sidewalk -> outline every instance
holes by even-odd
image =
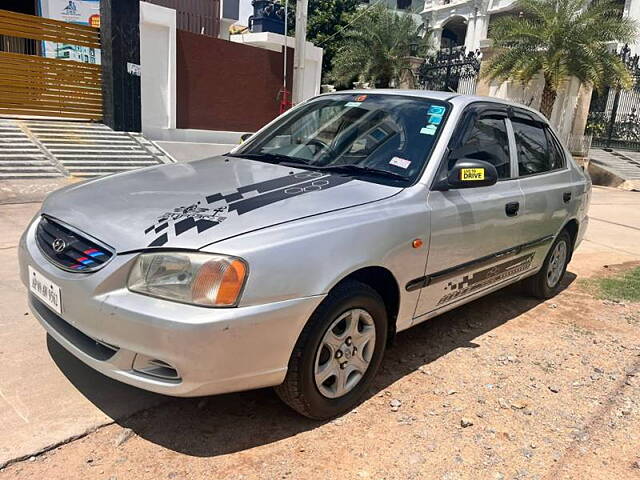
[[[612,188],[593,186],[592,199],[589,215],[590,223],[582,243],[575,253],[572,268],[577,274],[587,276],[592,274],[603,265],[621,263],[640,259],[640,193],[623,191]]]

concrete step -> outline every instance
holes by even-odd
[[[98,135],[102,134],[127,133],[125,132],[115,132],[107,127],[99,128],[67,127],[29,127],[30,131],[38,135],[67,133],[88,134],[94,134]]]
[[[18,179],[41,178],[51,178],[63,177],[65,176],[58,172],[53,173],[49,173],[43,172],[44,173],[34,172],[0,172],[0,179]]]
[[[0,166],[10,166],[31,165],[35,165],[52,166],[52,164],[47,160],[25,159],[27,160],[5,160],[0,158]]]
[[[32,124],[26,123],[27,127],[33,132],[54,131],[78,131],[82,132],[93,131],[100,131],[113,132],[110,128],[104,125],[60,125],[54,124],[50,125],[38,124]]]
[[[122,153],[118,152],[109,151],[105,151],[96,153],[85,153],[84,151],[80,151],[72,153],[56,153],[56,157],[63,158],[68,158],[72,157],[77,158],[95,158],[96,156],[100,156],[118,158],[129,158],[143,156],[153,158],[153,156],[148,152],[144,150],[140,149],[141,150],[133,150]]]
[[[55,167],[51,166],[47,167],[43,166],[31,166],[27,165],[15,166],[4,166],[0,165],[0,172],[52,172],[59,173]]]
[[[109,126],[99,123],[89,123],[81,121],[75,122],[53,121],[43,121],[29,120],[25,120],[21,122],[30,128],[34,127],[57,128],[69,127],[70,128],[82,128],[91,129],[95,128],[102,129],[106,129],[110,130]]]
[[[125,137],[124,137],[121,139],[77,139],[76,144],[90,145],[109,144],[114,145],[116,144],[139,145],[134,141]],[[62,144],[69,143],[69,139],[61,139],[46,139],[48,140],[39,139],[43,144],[48,145],[57,145]]]
[[[35,135],[40,139],[51,138],[67,137],[76,138],[116,138],[114,139],[125,138],[130,139],[131,137],[127,134],[123,132],[119,132],[109,131],[104,133],[100,132],[94,132],[84,131],[80,133],[60,132],[44,133]]]
[[[37,147],[33,146],[29,147],[25,146],[19,146],[8,144],[10,145],[4,145],[0,144],[0,156],[5,153],[7,154],[14,153],[30,153],[34,152],[38,153],[41,151]]]
[[[5,158],[25,158],[40,157],[44,157],[44,154],[39,151],[35,151],[37,152],[15,153],[0,153],[0,159]]]
[[[147,166],[156,165],[159,163],[154,160],[146,160],[124,161],[103,160],[93,161],[81,161],[67,160],[62,162],[65,167],[70,168],[80,167],[87,166],[98,166],[102,165],[109,166],[127,166],[131,165],[140,166]]]
[[[98,171],[96,170],[122,171],[134,169],[139,167],[132,165],[134,166],[128,165],[124,165],[120,166],[105,166],[104,168],[101,166],[74,166],[67,169],[71,172],[80,171]]]
[[[69,154],[100,154],[104,155],[117,154],[127,154],[148,153],[146,150],[133,147],[125,149],[129,147],[112,148],[96,149],[94,148],[81,147],[73,149],[65,148],[61,149],[57,148],[49,148],[49,151],[57,156]],[[2,151],[2,147],[0,145],[0,152]]]
[[[70,175],[84,177],[89,177],[127,171],[174,161],[142,135],[125,132],[115,132],[105,125],[81,122],[50,120],[0,119],[0,178],[25,178],[46,177]]]

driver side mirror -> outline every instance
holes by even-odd
[[[466,158],[460,158],[449,171],[446,177],[437,183],[435,190],[441,190],[471,188],[494,185],[498,179],[498,174],[495,166],[485,161]]]

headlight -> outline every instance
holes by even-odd
[[[129,275],[128,287],[131,291],[155,297],[186,303],[205,306],[236,306],[246,279],[247,269],[246,263],[239,258],[212,254],[179,252],[159,252],[139,255]]]

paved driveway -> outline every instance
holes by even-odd
[[[25,290],[18,278],[16,252],[16,246],[21,232],[38,209],[38,203],[26,204],[0,205],[0,223],[3,227],[0,243],[0,379],[0,423],[3,432],[0,436],[0,467],[7,462],[28,456],[81,435],[98,427],[129,416],[136,412],[163,401],[165,397],[151,394],[117,383],[85,367],[47,338],[43,330],[27,311]],[[571,270],[579,275],[588,276],[604,264],[611,264],[640,259],[640,194],[595,187],[591,211],[591,224],[584,242],[575,255]]]
[[[106,424],[157,403],[164,398],[113,381],[87,368],[46,336],[34,317],[28,312],[25,289],[19,279],[16,247],[20,235],[40,206],[36,203],[26,204],[0,205],[0,223],[2,230],[0,241],[0,366],[0,423],[2,427],[0,437],[0,466],[14,459],[27,456]]]

